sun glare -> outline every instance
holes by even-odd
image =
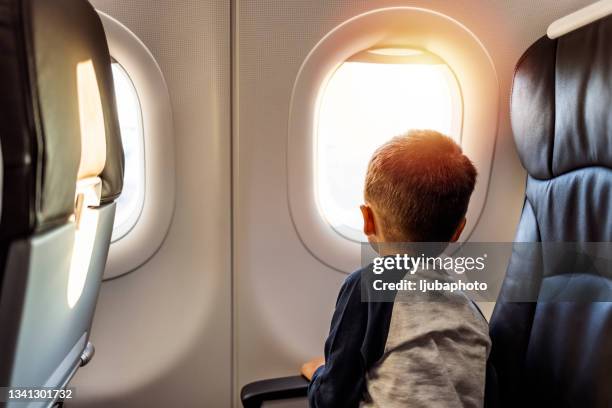
[[[348,238],[357,241],[366,240],[361,231],[362,225],[359,206],[363,201],[363,184],[368,161],[375,149],[389,139],[410,129],[434,129],[457,139],[457,124],[461,111],[461,105],[457,83],[448,66],[443,64],[395,64],[356,62],[349,61],[342,64],[329,80],[320,98],[315,149],[316,164],[315,169],[315,187],[319,209],[323,216],[336,231]]]

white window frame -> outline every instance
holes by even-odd
[[[112,17],[102,12],[98,11],[106,33],[110,54],[127,72],[136,90],[140,103],[144,141],[144,199],[139,218],[129,231],[119,239],[111,243],[104,278],[108,279],[117,277],[134,270],[149,260],[161,246],[170,226],[175,202],[175,168],[172,113],[167,86],[160,68],[152,54],[134,33]]]
[[[337,233],[321,215],[316,204],[313,166],[315,158],[314,138],[320,95],[327,82],[339,65],[361,51],[382,46],[393,46],[423,49],[443,59],[454,73],[462,93],[463,118],[460,139],[463,150],[474,163],[480,174],[468,210],[466,227],[460,241],[468,240],[477,223],[485,204],[498,126],[499,85],[494,65],[487,51],[475,35],[458,21],[435,11],[411,7],[394,7],[370,11],[348,20],[327,34],[307,56],[298,73],[291,97],[288,127],[287,159],[289,208],[295,229],[301,241],[310,253],[326,266],[347,274],[360,266],[362,245],[346,238]]]

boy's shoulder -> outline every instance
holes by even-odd
[[[363,266],[349,274],[344,280],[340,292],[341,297],[343,293],[348,293],[355,294],[361,299],[362,292],[364,289],[367,293],[367,288],[364,288],[364,285],[370,284],[373,279],[377,276],[373,272],[373,264],[370,264]]]
[[[381,275],[374,273],[373,264],[368,264],[356,270],[348,275],[343,282],[339,292],[337,304],[349,304],[359,308],[362,312],[366,312],[370,315],[379,313],[379,309],[388,309],[393,304],[396,292],[387,290],[383,291],[376,291],[373,284],[377,280],[381,281]],[[390,273],[384,279],[389,282],[397,281],[399,275]]]
[[[361,300],[361,288],[362,276],[368,268],[364,267],[356,270],[348,275],[344,280],[341,286],[338,296],[337,303],[347,303],[350,301],[356,302]]]
[[[344,281],[343,286],[345,285],[348,286],[352,286],[359,285],[361,281],[363,275],[367,273],[370,269],[372,265],[366,265],[354,271],[347,276]]]

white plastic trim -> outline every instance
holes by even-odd
[[[144,44],[127,28],[109,15],[98,11],[106,33],[110,54],[128,73],[137,91],[141,106],[144,135],[145,177],[144,202],[140,217],[131,230],[120,239],[111,244],[107,263],[104,275],[105,279],[114,278],[136,269],[152,257],[161,245],[167,233],[173,215],[175,195],[175,174],[172,113],[168,90],[161,70],[153,56]]]
[[[298,73],[292,94],[289,114],[287,163],[288,169],[288,201],[292,219],[297,233],[305,247],[320,261],[331,268],[347,273],[357,268],[360,263],[361,245],[341,236],[321,217],[316,204],[314,187],[314,140],[320,92],[337,67],[351,56],[363,50],[382,45],[424,49],[442,58],[456,75],[462,93],[463,103],[463,128],[461,134],[462,149],[475,164],[479,173],[478,181],[468,209],[466,229],[461,239],[467,240],[477,223],[485,204],[498,125],[499,86],[496,72],[489,54],[475,35],[459,22],[445,15],[427,9],[408,7],[394,7],[371,11],[348,20],[327,34],[308,55]]]
[[[554,39],[587,25],[595,21],[612,14],[612,0],[601,0],[561,18],[550,24],[547,30],[547,35],[550,39]]]

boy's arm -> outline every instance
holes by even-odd
[[[365,380],[365,370],[363,358],[361,352],[367,321],[367,309],[361,301],[360,285],[358,275],[351,275],[344,283],[339,295],[332,321],[329,335],[325,344],[325,364],[316,370],[309,386],[308,395],[310,406],[314,408],[325,408],[358,407],[363,395]]]

